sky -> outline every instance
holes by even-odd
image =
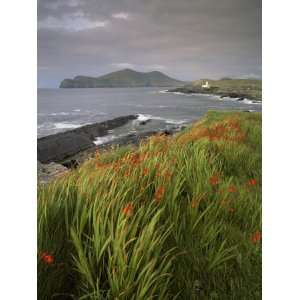
[[[37,34],[38,50],[38,87],[58,87],[60,82],[65,78],[72,78],[78,75],[97,76],[122,69],[128,68],[144,72],[158,70],[174,78],[188,81],[203,78],[217,79],[223,77],[232,77],[243,78],[256,77],[261,78],[261,0],[38,0],[38,30]]]

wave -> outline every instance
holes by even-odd
[[[259,101],[249,99],[245,98],[244,99],[229,97],[223,97],[219,96],[218,99],[218,100],[222,101],[226,100],[224,101],[231,101],[238,102],[250,105],[261,105],[261,102]]]
[[[179,120],[167,119],[163,119],[167,122],[165,123],[179,125],[185,124],[189,121],[187,120]]]
[[[241,103],[250,104],[255,104],[258,105],[256,104],[261,105],[261,102],[253,100],[247,99],[246,98],[240,102],[243,102]]]
[[[138,116],[137,121],[141,122],[151,120],[159,120],[169,124],[174,124],[179,125],[187,123],[190,120],[185,119],[181,120],[178,120],[167,118],[155,116],[148,114],[138,114]]]
[[[55,123],[53,124],[56,129],[73,129],[78,128],[84,125],[82,124],[78,124],[66,123],[60,122],[62,123]]]
[[[149,114],[139,114],[136,116],[138,116],[136,120],[140,122],[149,121],[147,120],[153,119],[153,116]]]
[[[59,115],[64,116],[69,115],[72,113],[63,112],[60,112],[56,113],[52,113],[48,115],[53,116],[61,116]]]
[[[112,135],[106,135],[108,136],[100,137],[96,137],[94,141],[93,142],[95,145],[99,145],[107,143],[112,141],[118,138],[118,136]]]

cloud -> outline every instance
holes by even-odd
[[[84,15],[80,10],[72,15],[65,15],[61,18],[57,18],[52,16],[48,16],[47,18],[43,20],[38,23],[38,27],[42,29],[63,30],[69,31],[70,32],[74,32],[87,30],[91,29],[100,28],[106,27],[108,25],[108,21],[94,21],[90,20],[84,16]]]
[[[166,70],[167,68],[166,66],[162,65],[155,64],[147,65],[141,64],[123,63],[112,63],[111,65],[114,67],[121,69],[128,68],[130,69],[134,69],[142,71],[147,71],[162,70]]]
[[[129,14],[124,12],[122,12],[118,13],[112,14],[112,18],[126,20],[130,19],[129,18]]]
[[[75,7],[79,6],[81,1],[79,0],[61,0],[57,1],[53,0],[50,2],[45,3],[45,7],[51,9],[55,10],[63,6],[74,7]]]
[[[135,65],[128,63],[112,63],[111,65],[114,67],[120,68],[124,69],[122,68],[135,68]]]
[[[204,78],[216,78],[261,73],[261,0],[162,0],[123,0],[119,1],[105,0],[38,0],[38,65],[43,67],[39,72],[39,80],[45,87],[47,82],[56,87],[63,78],[73,77],[79,74],[97,76],[124,68],[129,68],[144,71],[161,70],[178,79],[189,80]]]
[[[167,68],[167,67],[163,65],[159,65],[155,64],[153,65],[149,65],[144,67],[147,68],[151,70],[166,70]]]
[[[239,76],[233,76],[233,78],[248,79],[261,79],[261,74],[255,73],[249,73],[251,74],[246,74]]]

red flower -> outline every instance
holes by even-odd
[[[171,172],[167,170],[166,172],[165,170],[164,176],[167,181],[169,181],[171,179],[172,175],[172,173]]]
[[[149,170],[146,168],[144,168],[143,171],[143,175],[146,176],[149,174]]]
[[[45,262],[43,263],[49,264],[53,264],[54,262],[54,258],[53,256],[48,254],[47,252],[43,252],[41,255],[41,259]]]
[[[123,212],[127,217],[131,217],[133,214],[133,205],[131,202],[129,203],[123,208]]]
[[[100,154],[99,149],[98,147],[95,152],[95,156],[98,160],[100,158]]]
[[[236,187],[234,185],[230,185],[232,186],[229,186],[228,191],[231,193],[233,193],[237,191]]]
[[[214,186],[218,184],[218,177],[217,176],[214,176],[210,177],[209,181],[210,185]]]
[[[196,199],[193,199],[191,203],[191,207],[193,208],[197,208],[199,203]]]
[[[159,187],[156,191],[154,197],[156,202],[160,202],[160,201],[162,198],[165,192],[165,188],[163,187]]]
[[[257,183],[256,179],[251,179],[247,181],[247,185],[250,186],[255,186]]]
[[[255,244],[259,242],[261,240],[262,236],[260,231],[257,231],[253,233],[251,237],[251,240],[253,244]]]

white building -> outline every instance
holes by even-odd
[[[210,86],[207,80],[203,85],[202,83],[202,88],[210,88]]]

